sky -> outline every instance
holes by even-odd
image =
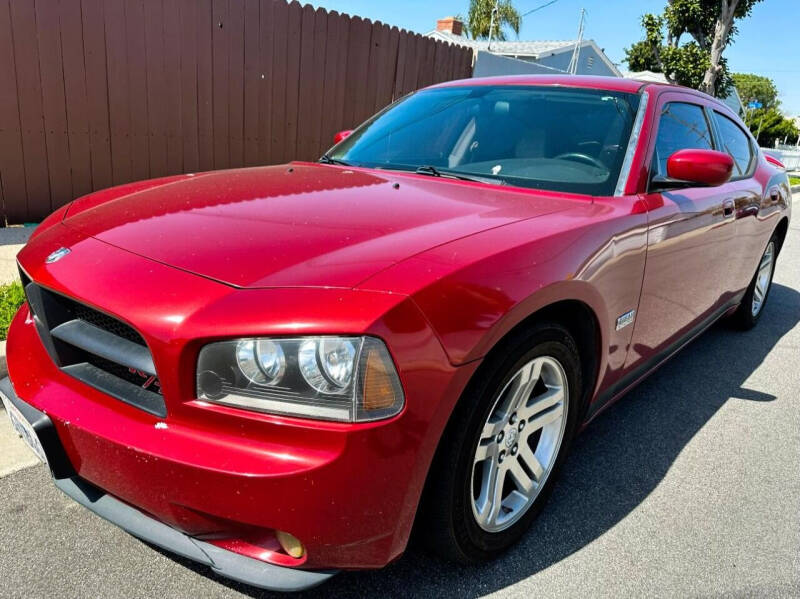
[[[755,6],[749,18],[738,22],[739,34],[724,53],[733,72],[754,73],[773,78],[780,93],[781,107],[788,115],[800,115],[800,0],[764,0]],[[641,15],[647,12],[661,13],[666,0],[559,0],[524,18],[519,38],[525,40],[576,39],[580,9],[585,8],[587,12],[585,37],[594,39],[612,61],[625,70],[623,49],[642,38]],[[466,15],[469,2],[464,0],[311,0],[313,6],[364,17],[420,33],[426,33],[435,28],[436,19],[457,14]],[[514,5],[521,14],[544,4],[549,0],[514,0]],[[507,39],[514,39],[514,33],[510,32]]]

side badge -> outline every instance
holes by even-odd
[[[630,310],[619,317],[616,322],[616,330],[618,331],[634,322],[636,310]]]
[[[71,252],[70,248],[62,247],[57,250],[53,252],[46,258],[45,262],[49,264],[54,263],[58,261]]]

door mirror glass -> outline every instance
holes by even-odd
[[[729,154],[713,150],[697,149],[686,149],[676,151],[667,160],[667,176],[670,181],[684,184],[680,186],[715,186],[722,185],[730,179],[734,165],[733,159]]]

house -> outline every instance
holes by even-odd
[[[497,41],[475,40],[465,37],[462,23],[457,17],[447,17],[437,21],[436,29],[426,34],[428,37],[472,48],[476,59],[479,53],[490,52],[494,55],[514,59],[535,65],[540,68],[531,70],[537,72],[567,72],[578,40],[546,41]],[[621,77],[622,73],[591,38],[580,41],[577,67],[575,73],[579,75],[593,75]],[[491,73],[480,73],[476,66],[476,77]],[[496,61],[492,61],[493,68]]]

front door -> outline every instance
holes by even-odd
[[[734,277],[730,258],[734,239],[735,204],[729,196],[728,185],[716,187],[698,187],[649,193],[645,197],[649,206],[648,247],[642,293],[626,369],[633,369],[660,355],[705,322],[731,299]],[[651,177],[655,174],[666,176],[666,163],[670,155],[679,149],[716,149],[703,99],[669,92],[659,97],[657,130],[652,150]]]

